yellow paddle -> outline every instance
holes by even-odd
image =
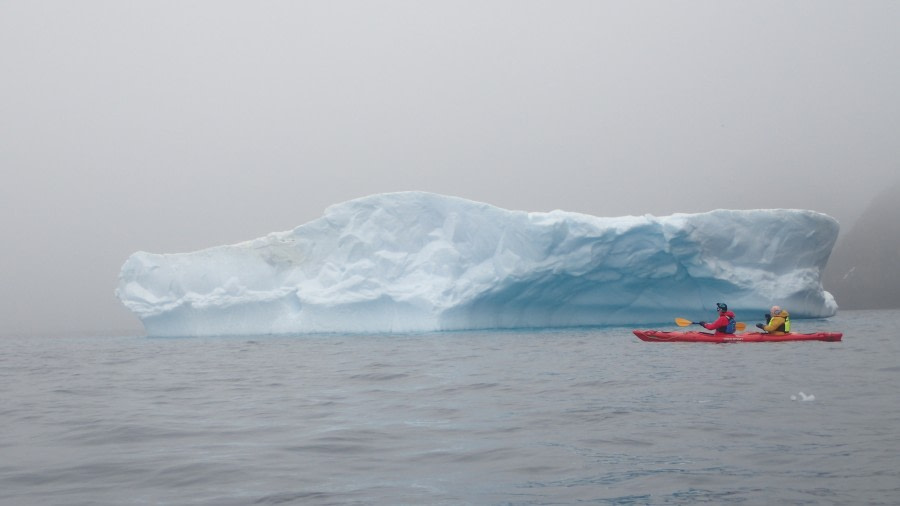
[[[678,326],[683,327],[696,323],[690,320],[682,318],[675,318],[675,322]],[[742,331],[746,329],[746,324],[743,322],[737,322],[735,327],[737,331]]]

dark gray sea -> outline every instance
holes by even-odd
[[[794,320],[794,331],[831,330],[844,332],[844,342],[748,343],[641,343],[627,327],[525,331],[227,338],[168,338],[89,336],[3,337],[0,353],[0,505],[406,505],[715,504],[900,504],[900,311],[847,311],[827,320]]]

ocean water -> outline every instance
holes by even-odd
[[[380,335],[157,339],[138,336],[90,336],[4,337],[0,366],[0,505],[165,505],[400,504],[477,505],[612,504],[900,504],[900,311],[846,311],[828,320],[795,320],[795,329],[844,331],[844,342],[706,344],[640,342],[626,327],[556,330]]]

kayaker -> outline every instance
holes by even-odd
[[[708,330],[715,330],[717,334],[734,334],[736,325],[735,314],[731,311],[728,310],[727,304],[719,302],[717,305],[718,319],[713,322],[709,323],[701,321],[697,323]]]
[[[766,325],[759,323],[755,326],[763,331],[773,335],[784,335],[790,332],[790,316],[788,311],[776,305],[770,309],[771,313],[765,315],[766,319]]]

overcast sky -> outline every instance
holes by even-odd
[[[373,193],[407,190],[432,191],[529,211],[568,210],[606,216],[699,212],[719,208],[803,208],[828,213],[848,228],[880,189],[897,180],[900,153],[900,1],[526,1],[94,1],[0,0],[0,197],[1,333],[140,330],[139,322],[113,295],[121,263],[134,251],[181,252],[245,240],[288,229],[319,217],[326,206]]]

